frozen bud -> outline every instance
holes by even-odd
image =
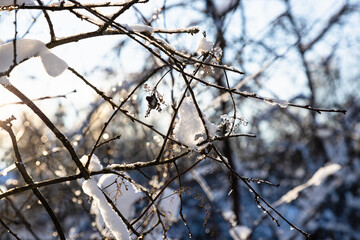
[[[153,95],[149,96],[146,97],[146,99],[148,103],[148,107],[152,109],[155,109],[158,105],[158,101],[154,93]]]

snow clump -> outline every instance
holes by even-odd
[[[101,215],[106,225],[110,230],[115,239],[120,240],[130,239],[130,234],[121,218],[117,214],[112,208],[110,204],[107,201],[103,193],[98,186],[95,180],[91,179],[84,180],[82,187],[84,192],[88,195],[92,197],[94,202],[98,207]]]
[[[142,196],[132,184],[124,178],[115,174],[100,174],[93,176],[90,180],[85,180],[82,184],[83,191],[94,199],[91,206],[90,213],[96,215],[96,225],[99,231],[103,236],[110,237],[114,237],[117,239],[129,239],[129,234],[127,229],[122,220],[112,208],[107,201],[104,194],[111,200],[123,216],[127,219],[133,218],[135,214],[135,202],[142,197]],[[96,155],[92,155],[88,168],[89,172],[101,171],[103,168],[98,157]],[[84,155],[80,160],[85,167],[88,160],[88,155]],[[114,228],[116,224],[120,226],[118,230]],[[124,172],[123,175],[127,176]],[[100,193],[100,196],[96,195]],[[115,225],[112,225],[115,221]],[[121,234],[122,238],[119,238]]]
[[[191,97],[186,97],[183,101],[180,107],[179,112],[179,121],[175,127],[174,131],[175,137],[178,141],[185,145],[186,145],[190,148],[196,148],[197,144],[205,140],[204,138],[205,130],[202,122],[197,110]],[[208,129],[209,134],[210,139],[214,137],[217,130],[217,126],[206,119],[206,116],[203,112],[202,115],[205,120],[207,129]]]
[[[210,41],[205,38],[207,37],[202,37],[199,41],[198,43],[196,52],[200,54],[204,54],[211,51],[214,45],[213,42]]]
[[[16,62],[20,63],[25,60],[30,58],[39,56],[47,73],[52,77],[56,77],[63,73],[68,67],[67,63],[58,57],[49,50],[46,46],[44,42],[38,40],[30,39],[22,39],[16,41]],[[10,42],[0,45],[0,73],[8,71],[14,63],[14,42]]]
[[[142,196],[142,194],[137,192],[131,183],[129,183],[126,179],[119,176],[115,174],[103,174],[100,178],[97,184],[100,189],[111,199],[116,207],[120,212],[126,219],[132,219],[135,214],[135,204]],[[101,209],[101,205],[96,201],[93,201],[91,208],[91,214],[95,214],[96,218],[95,222],[98,229],[102,235],[107,237],[111,237],[111,234],[115,236],[111,228],[108,224],[106,220],[106,216],[104,216]],[[116,217],[119,218],[119,216]]]
[[[138,33],[149,33],[150,35],[153,34],[154,30],[151,26],[143,25],[139,24],[131,25],[124,24],[124,27],[129,31],[135,32]]]

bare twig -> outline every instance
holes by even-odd
[[[235,171],[229,165],[226,160],[217,149],[214,145],[213,148],[221,160],[223,164],[241,180],[248,188],[254,195],[254,198],[260,208],[268,214],[272,219],[279,227],[279,224],[277,220],[273,217],[271,213],[260,204],[260,200],[269,208],[274,212],[282,219],[291,227],[295,229],[301,233],[306,237],[309,238],[310,234],[304,231],[298,227],[296,226],[288,220],[280,213],[267,202],[255,189],[251,186],[246,178],[241,176]]]
[[[21,157],[17,144],[16,138],[12,130],[11,125],[11,121],[15,119],[13,117],[4,121],[0,121],[0,127],[7,131],[10,136],[12,143],[16,159],[16,165],[20,173],[27,184],[33,184],[34,182],[30,175],[28,174],[24,164]],[[39,200],[46,210],[51,218],[54,224],[58,234],[60,238],[61,239],[65,240],[66,239],[60,223],[49,204],[46,200],[42,194],[37,188],[33,188],[32,190],[34,194]]]
[[[3,227],[15,238],[18,240],[22,240],[17,236],[17,234],[13,232],[7,224],[3,221],[1,217],[0,218],[0,222]]]
[[[48,96],[32,99],[30,100],[34,102],[36,101],[40,101],[50,99],[63,98],[67,98],[67,94],[68,95],[72,93],[76,93],[76,90],[74,90],[68,93],[54,96]],[[24,102],[20,101],[19,102],[15,102],[0,104],[0,108],[5,106],[12,105],[20,105],[25,104]]]
[[[56,127],[49,119],[31,100],[15,87],[11,84],[7,86],[6,85],[6,89],[11,92],[19,98],[38,116],[47,126],[55,135],[61,142],[68,151],[75,164],[76,164],[84,178],[87,179],[89,178],[89,174],[87,170],[82,164],[79,159],[73,147],[69,141]]]

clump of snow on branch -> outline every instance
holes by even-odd
[[[97,171],[101,171],[103,168],[100,162],[100,161],[97,156],[93,154],[90,161],[88,169],[90,172]],[[84,166],[85,166],[88,160],[88,155],[85,155],[81,157],[80,160]]]
[[[251,230],[249,227],[242,225],[238,225],[236,226],[231,228],[229,233],[233,240],[244,240],[248,239],[248,238],[252,231]]]
[[[204,140],[205,130],[202,122],[197,110],[191,97],[186,97],[183,101],[178,113],[179,117],[179,121],[175,127],[174,131],[175,137],[181,143],[186,145],[191,148],[194,148],[199,143]],[[202,115],[205,120],[209,135],[210,138],[215,137],[215,134],[218,128],[217,126],[206,119],[206,116],[203,112]]]
[[[126,219],[133,218],[135,214],[135,202],[142,197],[142,196],[134,185],[124,178],[118,175],[114,174],[103,174],[101,175],[97,175],[92,177],[92,181],[96,184],[97,187],[103,191],[103,192],[100,191],[103,197],[105,193],[120,212]],[[110,214],[108,208],[102,209],[105,207],[101,204],[107,204],[111,208],[108,202],[102,203],[97,200],[91,195],[84,191],[84,192],[93,197],[94,199],[91,206],[91,214],[96,215],[96,225],[99,231],[103,236],[110,237],[114,237],[118,239],[112,229],[112,226],[108,223],[109,216],[104,216],[104,214],[109,214],[111,219],[116,218],[119,219],[115,221],[122,221],[120,217],[116,212],[111,209],[114,212]],[[92,155],[89,165],[88,170],[91,172],[97,171],[101,171],[103,167],[100,162],[100,161],[96,155]],[[88,160],[88,155],[84,155],[80,160],[85,167]],[[127,176],[124,172],[123,176]],[[83,184],[83,190],[84,186],[86,180]]]
[[[30,58],[39,56],[47,73],[52,77],[56,77],[65,71],[68,67],[67,63],[58,57],[49,50],[46,46],[44,42],[38,40],[30,39],[22,39],[16,41],[16,62],[20,63],[25,60]],[[14,63],[14,43],[12,42],[0,45],[0,73],[8,71]]]
[[[272,98],[265,98],[264,101],[269,104],[273,105],[277,105],[282,108],[284,108],[288,107],[289,103],[288,101],[284,100],[279,100]]]
[[[311,178],[305,183],[294,188],[288,192],[277,201],[274,205],[277,206],[283,203],[289,203],[297,198],[300,192],[307,188],[311,186],[319,186],[324,179],[338,171],[342,167],[338,164],[334,163],[323,167],[317,170]]]
[[[23,5],[31,6],[35,5],[33,0],[16,0],[16,5],[22,6]],[[0,5],[1,6],[6,6],[13,5],[15,4],[15,0],[1,0]]]
[[[197,49],[196,52],[200,54],[204,54],[211,51],[214,45],[213,42],[210,41],[206,39],[207,38],[203,36],[199,41],[197,45]]]
[[[91,197],[98,207],[101,215],[106,225],[109,229],[114,237],[118,240],[130,239],[130,234],[122,220],[112,208],[110,204],[107,201],[104,195],[98,186],[96,182],[92,179],[88,179],[84,181],[82,187],[84,192]]]
[[[143,25],[139,24],[131,25],[124,24],[124,27],[129,31],[130,31],[138,33],[147,33],[151,35],[152,33],[153,35],[154,30],[151,26]]]
[[[125,179],[115,174],[105,174],[100,177],[98,183],[98,187],[102,189],[105,194],[111,199],[116,207],[120,212],[126,219],[130,219],[134,217],[135,213],[135,204],[142,196],[142,194],[138,193],[135,189],[132,184]],[[101,211],[101,206],[99,206],[98,202],[94,201],[91,207],[91,213],[96,215],[96,226],[103,236],[110,237],[112,232],[110,226],[108,226]]]

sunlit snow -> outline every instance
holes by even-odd
[[[214,45],[211,41],[207,40],[206,37],[202,37],[199,41],[198,43],[196,52],[200,54],[203,54],[208,52],[211,51]]]
[[[103,168],[100,162],[100,161],[97,156],[93,154],[91,158],[91,160],[89,164],[88,170],[91,172],[96,171],[101,171]],[[88,155],[83,155],[80,160],[84,166],[85,166],[88,160]]]
[[[129,25],[125,24],[124,26],[125,26],[127,30],[139,33],[142,33],[146,32],[152,34],[154,31],[152,27],[150,26],[138,24],[133,25]]]
[[[124,178],[115,174],[104,174],[92,176],[92,180],[107,195],[113,202],[116,207],[125,218],[128,219],[134,217],[135,213],[135,207],[134,205],[137,200],[143,196],[133,187],[133,185]],[[115,235],[113,231],[106,218],[109,218],[109,216],[103,216],[110,213],[106,209],[101,209],[104,208],[98,200],[93,200],[90,213],[96,215],[96,226],[103,236],[108,236],[111,234]],[[96,155],[92,155],[90,163],[88,168],[90,172],[97,171],[101,171],[103,168],[100,161]],[[80,160],[84,166],[88,160],[88,155],[84,155]],[[110,218],[119,217],[114,211],[115,217],[110,214]],[[83,187],[84,192],[91,196],[85,191],[84,187],[85,181]],[[88,182],[85,186],[89,185]],[[106,202],[105,204],[110,205]],[[103,197],[103,193],[101,192],[101,193]]]
[[[47,73],[51,76],[54,77],[58,76],[65,71],[68,67],[67,63],[58,57],[49,50],[46,46],[44,42],[38,40],[30,39],[22,39],[16,41],[16,62],[20,63],[25,60],[30,58],[39,56]],[[0,73],[8,71],[10,67],[14,65],[14,42],[11,42],[0,45]]]
[[[180,107],[179,112],[179,117],[180,119],[176,126],[174,130],[175,138],[180,142],[186,145],[191,148],[194,148],[199,143],[204,140],[205,129],[201,120],[199,116],[196,108],[193,101],[192,101],[191,97],[186,97]],[[205,120],[210,137],[214,137],[217,130],[217,125],[213,124],[206,119],[206,116],[203,112],[202,114]]]
[[[92,179],[87,179],[89,180],[85,180],[82,186],[83,190],[87,195],[91,196],[96,203],[100,211],[102,217],[106,225],[110,230],[115,239],[119,240],[130,239],[130,234],[122,220],[112,208],[101,191],[97,185],[96,181]]]

